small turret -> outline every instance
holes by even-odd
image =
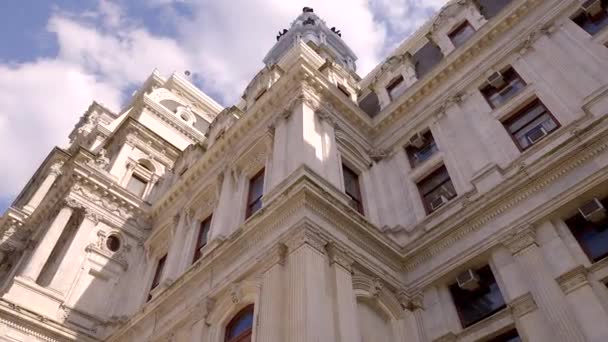
[[[309,7],[304,7],[301,13],[291,25],[289,29],[284,29],[276,35],[277,42],[269,52],[264,59],[264,63],[269,66],[278,62],[283,55],[300,40],[307,44],[323,57],[343,66],[352,71],[356,71],[356,63],[357,57],[341,38],[343,33],[335,27],[329,28],[324,21],[315,14],[313,8]]]

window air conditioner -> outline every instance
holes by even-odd
[[[602,7],[601,0],[588,0],[584,2],[583,1],[582,8],[589,16],[594,17],[600,14],[601,14],[604,9]]]
[[[526,137],[531,144],[535,143],[547,135],[546,131],[542,125],[538,125],[527,133]]]
[[[581,214],[585,220],[592,222],[597,222],[601,221],[606,218],[606,210],[600,201],[595,197],[592,201],[586,203],[578,209]]]
[[[429,202],[429,205],[432,211],[434,211],[438,209],[446,203],[448,202],[447,198],[444,196],[442,195],[438,197]]]
[[[426,139],[420,133],[416,133],[411,137],[409,141],[411,145],[417,148],[422,148],[425,144],[426,143]]]
[[[479,277],[476,272],[471,269],[468,270],[458,275],[456,281],[457,279],[458,286],[462,289],[471,291],[477,289],[479,286]]]
[[[490,85],[498,89],[503,88],[506,84],[506,83],[503,76],[500,72],[495,72],[489,76],[487,80]]]

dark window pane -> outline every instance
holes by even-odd
[[[514,329],[506,333],[500,335],[487,341],[488,342],[520,342],[522,341],[517,332],[518,331]]]
[[[519,112],[514,115],[504,123],[507,130],[513,138],[520,149],[524,150],[531,146],[548,134],[557,129],[559,125],[543,104],[538,100],[536,100]]]
[[[570,230],[591,261],[595,262],[608,256],[608,219],[605,219],[597,223],[587,221],[579,214],[565,221]],[[608,203],[606,200],[602,200],[602,204],[606,207]]]
[[[433,137],[431,132],[428,131],[422,135],[425,143],[422,147],[416,147],[412,145],[408,145],[406,148],[406,152],[412,168],[414,168],[418,166],[438,152],[438,148]]]
[[[361,196],[359,178],[357,174],[349,168],[343,164],[343,173],[345,189],[345,193],[350,197],[351,201],[351,205],[353,208],[361,213],[363,213],[362,201]]]
[[[350,92],[346,89],[346,87],[340,84],[337,85],[337,86],[340,91],[346,96],[349,98],[351,97],[351,96]]]
[[[152,283],[151,290],[155,289],[160,283],[161,278],[164,270],[164,268],[166,261],[167,255],[165,255],[158,260],[154,276]]]
[[[375,92],[372,92],[366,96],[359,102],[359,106],[366,114],[372,118],[374,117],[378,114],[380,110],[380,106],[378,97]]]
[[[260,172],[250,179],[247,205],[246,218],[247,218],[260,209],[262,205],[261,199],[263,195],[264,181],[264,170],[261,170]]]
[[[581,10],[581,12],[571,19],[584,30],[590,34],[594,35],[599,32],[607,26],[608,26],[608,0],[603,0],[601,3],[602,10],[597,14],[593,15]]]
[[[415,66],[417,76],[420,80],[424,76],[431,71],[431,69],[439,63],[443,59],[443,55],[439,47],[435,44],[430,41],[426,44],[411,57]]]
[[[505,303],[494,277],[488,265],[476,271],[479,278],[478,287],[473,290],[468,290],[460,288],[457,283],[450,286],[450,290],[463,327],[467,327],[499,311],[505,307]]]
[[[479,4],[480,13],[487,19],[493,18],[495,16],[505,7],[514,0],[477,0],[478,6]]]
[[[200,250],[206,245],[208,241],[208,237],[212,216],[209,217],[202,221],[200,225],[195,247],[195,251],[193,259],[193,262],[197,261],[201,256]]]
[[[467,41],[474,35],[475,31],[468,21],[466,21],[455,29],[448,35],[454,46],[458,47],[462,45]]]

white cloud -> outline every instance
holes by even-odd
[[[436,10],[444,0],[291,0],[239,0],[225,1],[203,0],[151,0],[146,3],[161,14],[158,19],[173,26],[177,34],[171,38],[154,34],[137,20],[128,17],[119,2],[108,0],[98,0],[98,10],[79,13],[54,12],[49,19],[47,28],[57,39],[58,53],[56,57],[15,65],[0,65],[0,145],[0,158],[3,162],[3,177],[0,183],[0,194],[17,194],[53,145],[65,145],[68,133],[94,98],[118,112],[124,90],[139,84],[157,67],[166,76],[174,71],[192,70],[204,83],[204,88],[221,97],[218,101],[230,104],[237,101],[247,83],[263,65],[262,59],[275,42],[275,35],[280,29],[289,27],[304,6],[311,6],[330,27],[335,26],[342,31],[343,37],[359,57],[358,66],[362,76],[372,69],[387,53],[387,48],[421,24],[431,11]],[[191,12],[186,15],[172,7],[177,3],[190,8]]]

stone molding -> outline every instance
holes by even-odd
[[[516,298],[509,303],[508,306],[515,317],[520,318],[529,313],[537,309],[537,305],[531,293],[529,292]]]
[[[509,233],[503,238],[502,243],[513,255],[518,255],[524,251],[531,247],[538,247],[536,240],[536,234],[533,227],[528,227],[519,231]]]
[[[354,258],[347,251],[340,247],[334,242],[329,242],[325,247],[327,254],[329,258],[330,265],[334,265],[334,264],[338,265],[342,267],[349,272],[351,272],[354,261]]]
[[[297,228],[298,230],[295,234],[287,238],[284,244],[288,247],[289,253],[291,253],[304,245],[308,245],[322,254],[326,254],[326,250],[325,247],[328,241],[313,227],[308,225],[309,224],[305,224]]]
[[[585,285],[590,285],[587,276],[587,270],[584,266],[580,265],[579,266],[559,276],[556,280],[560,286],[562,290],[566,295],[576,290]]]
[[[452,332],[449,332],[431,341],[434,342],[454,342],[457,340],[457,336]]]

